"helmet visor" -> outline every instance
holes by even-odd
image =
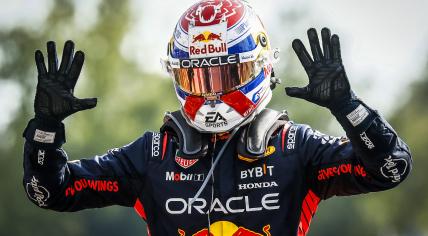
[[[176,84],[184,91],[193,95],[201,95],[217,93],[225,93],[240,87],[250,81],[255,77],[256,68],[254,61],[223,65],[210,67],[196,68],[174,68],[172,70]]]

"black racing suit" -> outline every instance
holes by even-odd
[[[290,122],[271,137],[265,159],[249,162],[237,157],[236,147],[237,137],[232,139],[207,186],[196,200],[192,199],[206,177],[214,158],[226,140],[217,140],[211,143],[211,150],[206,157],[196,160],[183,159],[176,156],[177,139],[169,133],[147,132],[137,140],[121,148],[111,150],[101,156],[69,162],[65,153],[60,147],[65,140],[63,125],[55,127],[36,120],[31,120],[24,134],[26,139],[24,158],[24,186],[30,200],[40,207],[57,211],[72,211],[116,205],[135,207],[147,223],[151,235],[157,236],[172,235],[294,235],[305,235],[319,202],[334,196],[343,196],[391,189],[402,182],[411,170],[412,161],[409,149],[387,122],[365,105],[359,102],[351,105],[334,114],[346,132],[348,138],[338,138],[325,135],[307,126]],[[55,142],[48,144],[38,143],[33,137],[36,129],[56,133]],[[208,212],[211,228],[208,232],[208,216]]]

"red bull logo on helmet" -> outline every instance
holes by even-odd
[[[228,55],[228,48],[226,39],[227,31],[227,23],[225,22],[219,24],[208,27],[196,27],[194,26],[189,28],[189,54],[190,58],[212,57],[219,56]]]
[[[188,236],[244,236],[271,236],[270,229],[270,225],[266,225],[261,229],[261,232],[256,232],[242,226],[238,226],[231,222],[227,221],[219,221],[212,224],[209,229],[205,228],[196,232],[192,234],[188,234]],[[187,236],[186,232],[182,229],[178,229],[178,235],[183,236]]]

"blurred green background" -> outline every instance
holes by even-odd
[[[23,141],[21,134],[27,122],[33,115],[32,105],[36,82],[36,71],[33,60],[33,52],[38,48],[45,50],[45,42],[49,40],[57,41],[58,52],[62,51],[63,41],[73,39],[79,49],[86,53],[86,62],[83,73],[76,89],[78,97],[99,97],[99,103],[96,109],[79,113],[66,121],[67,133],[67,143],[64,147],[72,160],[102,153],[111,148],[121,146],[135,139],[146,130],[157,130],[161,125],[163,113],[168,110],[176,110],[178,106],[171,82],[156,63],[161,56],[178,17],[193,1],[134,1],[98,0],[90,1],[78,0],[8,1],[0,0],[0,25],[0,134],[0,235],[145,235],[145,226],[132,209],[114,207],[64,214],[39,209],[27,200],[21,183],[22,173],[22,151]],[[411,9],[402,1],[380,1],[385,5],[363,1],[350,1],[348,5],[334,0],[322,1],[324,4],[289,0],[282,2],[268,0],[262,2],[252,1],[263,19],[267,18],[266,26],[271,33],[272,42],[282,48],[282,63],[277,72],[282,78],[285,85],[305,85],[305,75],[289,47],[292,37],[304,37],[307,27],[328,25],[342,37],[343,55],[354,90],[366,101],[387,115],[388,119],[413,150],[414,170],[408,179],[397,188],[386,192],[352,197],[336,198],[322,203],[311,227],[310,235],[428,235],[428,198],[427,179],[423,174],[428,168],[428,160],[424,157],[428,150],[428,110],[425,103],[428,96],[428,68],[426,64],[428,29],[426,16],[418,14],[428,6],[423,1],[415,1]],[[275,92],[270,107],[289,110],[292,119],[301,123],[308,123],[321,131],[336,135],[343,133],[329,112],[308,103],[284,96],[282,84]],[[396,39],[389,35],[397,29],[404,31],[395,33]],[[399,13],[404,11],[406,15],[396,15],[394,9]]]

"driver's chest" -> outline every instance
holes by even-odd
[[[150,169],[148,177],[150,184],[152,199],[154,199],[157,211],[164,217],[170,218],[177,228],[193,235],[208,225],[208,216],[211,225],[223,225],[220,227],[236,227],[245,229],[244,224],[259,228],[260,233],[266,225],[274,228],[275,222],[283,221],[282,217],[289,211],[289,205],[297,203],[295,194],[301,187],[301,175],[298,163],[293,156],[286,156],[280,151],[274,152],[265,159],[253,162],[249,162],[238,159],[236,152],[229,150],[222,156],[211,177],[208,174],[215,158],[207,158],[196,161],[184,160],[168,154],[162,162]],[[208,177],[208,181],[200,195],[195,198],[196,194]]]

